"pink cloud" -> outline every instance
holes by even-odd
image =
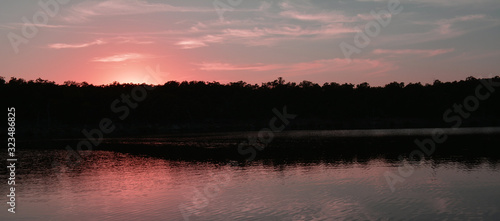
[[[118,44],[139,44],[141,45],[146,44],[152,44],[155,42],[148,40],[138,40],[137,38],[133,37],[117,37],[113,39],[113,43],[114,42]]]
[[[5,24],[0,24],[0,28],[1,27],[9,29],[18,29],[22,28],[25,24],[26,23],[7,23]],[[62,25],[54,25],[48,24],[38,23],[34,26],[41,28],[66,28],[70,26]]]
[[[92,42],[77,44],[70,44],[60,43],[52,44],[48,45],[48,48],[55,49],[72,49],[83,48],[92,46],[97,45],[101,45],[110,43],[119,44],[151,44],[155,42],[151,41],[139,40],[138,39],[131,37],[117,37],[113,38],[105,38],[105,40],[103,40],[99,39]]]
[[[77,44],[68,44],[60,43],[52,44],[48,45],[49,48],[56,49],[68,49],[83,48],[95,45],[101,45],[107,43],[101,40],[95,40],[95,41],[87,43]]]
[[[279,69],[283,67],[280,65],[272,65],[274,64],[267,65],[263,64],[243,65],[238,65],[226,63],[211,63],[203,62],[205,63],[198,64],[200,70],[207,71],[243,71],[247,70],[254,71],[265,71]]]
[[[269,45],[282,40],[289,40],[306,38],[313,39],[324,38],[349,33],[354,33],[358,31],[351,27],[345,27],[339,23],[335,23],[307,29],[297,25],[288,25],[280,27],[275,27],[244,29],[229,28],[222,30],[220,34],[213,34],[204,36],[197,39],[189,39],[178,42],[175,44],[180,46],[184,49],[190,49],[208,46],[212,43],[229,43],[244,44],[253,46],[258,45]]]
[[[310,14],[302,13],[295,11],[284,11],[280,13],[281,16],[298,20],[308,21],[312,21],[329,22],[327,23],[334,22],[354,22],[358,20],[356,17],[350,17],[346,16],[341,13],[337,12],[321,13]]]
[[[186,41],[181,41],[175,44],[181,46],[182,46],[183,49],[192,49],[196,48],[209,46],[207,44],[202,41],[198,40],[184,40]]]
[[[398,55],[419,55],[427,57],[432,57],[437,55],[449,53],[454,51],[453,47],[452,49],[446,49],[426,50],[411,49],[397,50],[391,50],[377,49],[372,52],[375,54],[388,54],[393,56]]]
[[[457,17],[450,19],[446,19],[440,20],[436,23],[440,26],[436,29],[442,34],[451,34],[455,32],[451,29],[452,25],[458,22],[462,22],[476,20],[484,19],[485,17],[485,15],[477,14],[475,15],[469,15],[458,17]]]
[[[205,62],[197,65],[199,66],[199,70],[208,71],[280,71],[288,76],[299,75],[305,75],[321,73],[355,73],[371,75],[376,74],[383,73],[397,68],[394,64],[380,60],[364,59],[355,59],[353,60],[336,58],[334,59],[328,59],[297,63],[287,64],[243,64],[217,63],[213,63]]]
[[[258,28],[253,28],[255,29],[227,29],[222,32],[224,33],[223,35],[236,37],[247,38],[253,38],[265,36],[267,34],[266,30]]]
[[[332,59],[314,60],[316,61],[298,63],[291,65],[288,70],[290,72],[294,72],[302,75],[319,73],[323,72],[340,73],[352,73],[372,75],[374,74],[383,73],[398,68],[393,64],[382,60],[364,59],[355,59],[351,60],[347,59],[336,58]]]
[[[464,16],[456,17],[452,19],[442,20],[447,22],[452,23],[460,21],[466,21],[477,20],[484,19],[486,16],[482,14],[477,14],[473,15],[468,15]]]
[[[85,1],[72,6],[63,17],[63,19],[69,22],[83,22],[89,20],[89,18],[97,16],[129,15],[134,14],[144,14],[162,12],[213,12],[213,9],[207,9],[183,7],[172,6],[172,5],[161,3],[152,3],[142,0],[107,0],[105,1]]]
[[[191,49],[208,46],[208,43],[220,42],[220,41],[224,40],[223,37],[215,35],[207,35],[199,39],[182,40],[182,41],[176,43],[176,45],[181,46],[183,50],[184,49]]]
[[[93,61],[98,62],[120,62],[130,60],[135,60],[144,58],[147,57],[141,54],[133,53],[127,53],[125,54],[120,54],[107,57],[97,58],[93,59]]]

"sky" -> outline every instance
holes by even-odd
[[[65,81],[87,82],[98,85],[114,82],[162,84],[167,81],[217,81],[223,83],[242,81],[259,84],[283,77],[286,81],[298,82],[306,80],[321,84],[331,82],[356,84],[366,82],[373,86],[381,86],[394,81],[430,83],[436,80],[447,81],[462,80],[469,76],[484,77],[499,75],[500,65],[500,4],[499,0],[282,0],[167,0],[160,1],[132,0],[108,0],[98,1],[76,0],[8,0],[0,2],[0,75],[8,79],[15,77],[30,80],[41,78],[61,84]]]

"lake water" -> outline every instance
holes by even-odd
[[[0,220],[182,220],[186,219],[193,220],[500,220],[500,172],[498,163],[479,159],[472,163],[445,161],[424,161],[415,167],[413,174],[395,185],[393,193],[384,175],[387,171],[398,174],[399,162],[389,162],[383,159],[374,159],[362,162],[352,161],[277,163],[270,161],[257,161],[244,165],[226,163],[177,161],[110,151],[89,151],[80,164],[70,167],[54,164],[54,160],[63,161],[67,153],[63,150],[22,150],[18,154],[16,214],[9,214],[5,202],[0,215]],[[1,189],[5,196],[9,187],[2,181]],[[2,171],[3,180],[7,180],[5,167]]]

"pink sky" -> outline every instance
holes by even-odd
[[[67,80],[84,81],[95,84],[106,84],[114,81],[129,82],[163,83],[171,80],[182,81],[186,80],[217,81],[224,83],[242,80],[251,83],[269,82],[281,76],[290,81],[308,80],[321,84],[325,82],[354,83],[368,82],[372,85],[382,85],[395,81],[428,83],[435,80],[450,81],[464,79],[468,76],[485,77],[498,74],[500,49],[498,42],[500,18],[497,12],[500,8],[495,0],[481,0],[474,4],[469,1],[423,0],[401,1],[398,13],[390,12],[387,0],[317,1],[281,0],[256,1],[244,0],[239,4],[230,5],[226,0],[220,0],[231,10],[221,11],[216,10],[212,1],[182,1],[108,0],[102,1],[60,0],[47,9],[34,1],[1,1],[0,6],[0,31],[2,36],[0,56],[1,70],[0,76],[30,79],[42,78],[62,83]],[[365,26],[379,24],[379,32],[369,37],[369,43],[361,48],[356,46],[355,37],[360,30],[366,35]],[[369,13],[384,10],[389,12],[382,17],[391,21],[386,25],[382,25]],[[360,50],[347,58],[340,47],[342,43],[354,46]],[[147,67],[160,69],[159,82],[147,78]],[[33,22],[34,17],[40,19],[33,34],[24,21]]]

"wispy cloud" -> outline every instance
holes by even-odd
[[[330,59],[317,60],[309,62],[304,62],[293,64],[289,67],[287,71],[296,75],[304,75],[320,73],[353,73],[360,74],[371,75],[388,72],[397,68],[394,64],[381,60],[369,59],[353,59],[353,60],[338,58]]]
[[[21,28],[26,24],[22,23],[8,23],[6,24],[0,24],[0,29],[19,29]],[[45,28],[66,28],[69,26],[63,25],[57,25],[45,24],[41,23],[39,24],[35,24],[36,27]]]
[[[226,63],[222,63],[214,62],[216,63],[203,62],[205,63],[197,64],[199,66],[199,70],[208,71],[261,71],[266,71],[280,69],[284,67],[285,66],[280,65],[268,64],[270,65],[262,64],[257,64],[239,65]]]
[[[106,0],[104,1],[86,1],[73,5],[67,12],[63,18],[68,22],[83,22],[88,20],[93,17],[98,16],[130,15],[133,14],[143,14],[163,12],[213,12],[213,9],[194,8],[173,6],[165,3],[152,3],[142,0]]]
[[[70,49],[83,48],[95,45],[101,45],[107,43],[101,40],[97,40],[95,41],[86,43],[76,44],[68,44],[60,43],[52,44],[48,45],[49,48],[56,49]]]
[[[92,60],[96,62],[121,62],[131,60],[136,60],[145,58],[146,56],[142,54],[134,53],[127,53],[125,54],[120,54],[107,57],[96,58]]]
[[[113,44],[151,44],[155,42],[148,40],[140,40],[136,38],[132,37],[114,37],[112,38],[108,38],[100,39],[90,42],[86,43],[74,44],[60,43],[50,44],[49,43],[48,48],[55,49],[73,49],[84,48],[96,45]]]
[[[481,4],[489,2],[493,2],[496,0],[473,0],[475,1],[467,0],[412,0],[405,3],[418,4],[426,4],[436,6],[453,6],[464,5],[477,4]],[[358,0],[356,1],[363,2],[387,2],[387,0]]]
[[[139,45],[148,44],[153,44],[154,42],[154,41],[142,39],[142,40],[135,37],[117,37],[112,39],[111,39],[114,43],[121,44],[141,44]]]
[[[455,38],[463,35],[467,33],[473,32],[483,28],[494,27],[500,25],[500,20],[495,18],[489,18],[483,14],[475,14],[471,15],[458,16],[453,18],[442,19],[435,21],[415,21],[408,25],[420,25],[419,29],[424,31],[391,35],[379,40],[380,43],[394,45],[413,45],[418,43],[422,43],[435,41]],[[471,24],[464,24],[467,22],[478,22],[473,25]]]
[[[340,12],[316,13],[311,13],[309,14],[300,12],[293,10],[288,10],[280,13],[280,15],[286,18],[290,18],[298,20],[307,21],[314,21],[327,23],[334,22],[353,22],[358,21],[358,17],[357,16],[351,17],[347,16]]]
[[[310,39],[327,38],[337,36],[348,33],[354,33],[358,31],[351,27],[345,27],[341,24],[329,24],[327,25],[314,26],[308,27],[304,27],[297,25],[282,25],[279,27],[269,27],[245,29],[243,28],[229,28],[222,30],[217,34],[206,35],[202,37],[182,40],[176,43],[184,49],[190,49],[209,46],[212,43],[229,43],[249,45],[255,46],[256,45],[270,45],[281,40],[306,39]]]
[[[207,44],[202,41],[198,40],[184,40],[186,41],[181,41],[175,44],[181,46],[182,46],[183,49],[192,49],[196,48],[209,46]]]
[[[437,55],[449,53],[454,51],[454,49],[445,49],[425,50],[412,49],[396,50],[391,50],[377,49],[372,52],[375,54],[388,54],[392,56],[401,55],[418,55],[428,57],[432,57]]]
[[[199,70],[206,71],[279,71],[289,75],[289,76],[296,75],[307,75],[321,73],[346,73],[351,72],[355,73],[374,74],[381,73],[392,70],[397,68],[394,64],[380,60],[368,59],[356,59],[352,60],[337,58],[331,59],[316,60],[308,62],[303,62],[288,64],[237,64],[214,62],[215,63],[205,62],[198,64]]]
[[[437,21],[436,25],[439,25],[438,29],[441,34],[449,34],[456,33],[458,34],[456,30],[452,30],[451,28],[455,23],[462,22],[478,20],[486,19],[486,15],[480,14],[476,14],[474,15],[469,15],[457,17],[450,19],[444,19]]]

